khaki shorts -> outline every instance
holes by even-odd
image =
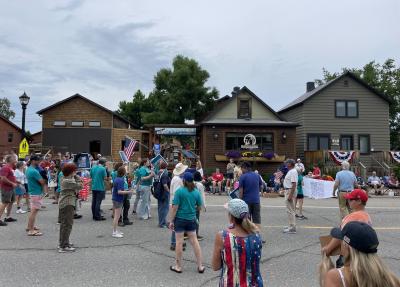
[[[13,190],[7,191],[1,190],[1,202],[4,204],[13,203],[15,200],[15,191]]]

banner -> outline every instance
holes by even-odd
[[[398,163],[400,163],[400,153],[399,151],[395,152],[391,151],[390,153],[393,159],[394,160]]]
[[[313,178],[304,177],[303,180],[304,184],[303,188],[303,192],[304,196],[306,196],[310,198],[317,199],[331,198],[332,197],[332,193],[335,182],[333,181],[329,181],[313,179]]]
[[[353,159],[355,152],[353,151],[344,151],[346,152],[340,151],[329,151],[329,153],[332,159],[339,165],[344,161],[348,161],[349,162]]]

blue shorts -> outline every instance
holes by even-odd
[[[15,189],[15,194],[19,196],[21,196],[25,194],[25,188],[20,186],[17,186]]]
[[[188,232],[192,232],[196,231],[197,227],[197,219],[189,220],[179,218],[175,218],[174,224],[176,233]]]

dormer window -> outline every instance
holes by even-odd
[[[251,118],[251,104],[250,99],[239,99],[238,102],[238,118],[241,119],[247,119]]]

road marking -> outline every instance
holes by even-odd
[[[329,229],[329,230],[333,228],[332,226],[296,226],[296,228],[307,229]],[[400,227],[374,227],[375,230],[400,230]],[[286,226],[274,225],[268,225],[266,226],[262,226],[265,228],[277,228],[282,229]]]

